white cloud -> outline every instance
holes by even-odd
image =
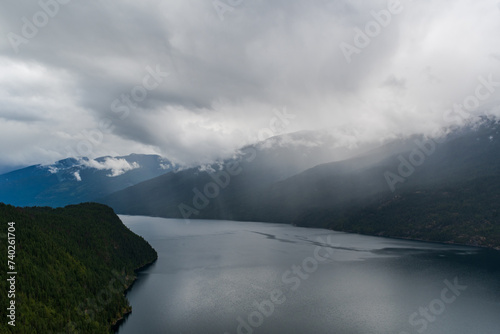
[[[81,164],[84,166],[101,170],[110,170],[111,173],[106,176],[115,177],[123,174],[128,171],[135,169],[140,168],[140,165],[136,162],[129,163],[125,159],[113,158],[107,157],[109,158],[105,158],[104,162],[99,162],[95,160],[91,159],[88,160],[84,159],[81,160]]]
[[[171,164],[165,163],[167,164],[160,164],[161,169],[165,170],[169,169],[173,167]]]
[[[48,166],[48,170],[51,174],[55,174],[60,170],[57,167],[53,166]]]
[[[77,182],[78,180],[78,182],[82,181],[82,179],[80,175],[80,172],[78,171],[74,172],[73,174]]]
[[[212,166],[207,164],[208,165],[202,165],[198,167],[198,170],[201,172],[215,173],[216,171]]]

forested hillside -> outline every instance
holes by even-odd
[[[472,245],[500,249],[500,177],[491,176],[451,186],[446,186],[402,192],[394,196],[388,196],[376,200],[362,207],[353,206],[342,209],[312,209],[303,213],[293,221],[299,226],[331,228],[335,230],[374,235]]]
[[[123,292],[135,279],[134,270],[153,262],[157,257],[155,250],[141,237],[134,234],[121,222],[111,208],[96,203],[87,203],[55,209],[44,207],[20,208],[0,203],[1,241],[2,247],[1,258],[3,263],[0,300],[2,319],[0,326],[0,333],[110,333],[111,325],[131,310]],[[7,240],[8,222],[15,222],[15,258],[16,284],[15,299],[7,299],[8,283],[4,276],[7,271]],[[6,310],[10,300],[15,300],[16,310],[15,328],[7,324]]]

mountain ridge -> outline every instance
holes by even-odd
[[[48,206],[57,207],[91,201],[97,197],[106,195],[162,174],[174,170],[176,166],[171,162],[157,155],[148,155],[133,154],[126,156],[113,157],[107,156],[94,159],[84,158],[67,158],[50,165],[34,165],[0,175],[0,201],[18,206]]]
[[[222,170],[190,176],[184,171],[175,177],[171,175],[164,175],[105,197],[102,202],[113,207],[120,213],[179,218],[221,219],[289,223],[301,226],[330,228],[347,231],[398,237],[411,237],[401,232],[401,229],[413,230],[406,221],[401,223],[402,229],[395,226],[398,215],[402,214],[401,207],[407,207],[410,203],[393,200],[399,198],[414,198],[418,211],[419,224],[425,224],[434,215],[441,215],[442,226],[453,226],[451,208],[458,209],[453,214],[458,216],[455,223],[461,225],[465,219],[470,223],[470,232],[485,219],[494,217],[495,204],[494,200],[500,191],[495,185],[500,183],[500,159],[497,154],[500,150],[500,125],[494,121],[485,121],[478,125],[460,128],[439,139],[416,136],[401,142],[388,144],[389,148],[383,146],[354,158],[317,165],[283,179],[274,178],[270,183],[261,182],[262,174],[254,174],[245,170],[230,179],[230,184],[211,193],[204,190],[207,185],[217,183],[213,175],[226,175],[227,164]],[[448,233],[439,227],[435,227],[441,234],[420,231],[419,237],[431,241],[455,242],[496,247],[500,244],[500,219],[493,218],[493,230],[482,228],[473,239]],[[493,185],[487,188],[492,201],[483,198],[483,202],[474,202],[477,207],[484,208],[483,213],[470,206],[460,206],[461,202],[481,195],[475,184],[488,184],[486,180]],[[430,202],[442,203],[440,208],[434,206],[435,214],[424,207],[425,201],[413,196],[418,192],[427,194]],[[380,223],[380,217],[388,214],[392,211],[391,226]],[[389,172],[400,178],[393,188],[387,176]],[[375,211],[372,221],[361,214],[367,210]],[[385,210],[375,210],[382,203],[393,203]],[[454,194],[446,199],[441,196],[442,192]],[[364,221],[364,228],[356,223],[356,219]],[[470,218],[472,212],[482,217]],[[422,142],[429,148],[426,154]],[[431,139],[435,148],[430,150]],[[417,156],[424,160],[419,162]]]

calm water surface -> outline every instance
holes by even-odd
[[[124,223],[133,231],[147,239],[158,252],[159,258],[154,265],[139,273],[137,282],[127,295],[134,311],[119,329],[119,334],[166,333],[198,334],[269,333],[411,334],[415,333],[438,334],[500,334],[500,252],[474,248],[389,239],[263,223],[216,221],[192,221],[188,225],[182,220],[132,216],[120,216]]]

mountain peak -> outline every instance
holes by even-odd
[[[19,206],[43,205],[48,206],[61,206],[89,201],[166,173],[171,171],[176,167],[168,160],[156,155],[133,154],[128,156],[118,157],[105,156],[94,159],[85,157],[77,159],[73,158],[63,159],[49,165],[36,165],[13,171],[0,176],[0,201]]]

